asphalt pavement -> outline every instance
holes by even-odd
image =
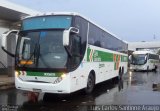
[[[154,91],[152,87],[153,83],[160,83],[160,73],[159,71],[155,72],[150,71],[152,72],[129,72],[125,75],[124,76],[122,81],[118,81],[118,79],[116,78],[112,80],[107,81],[97,85],[96,86],[93,93],[89,95],[85,95],[82,90],[72,94],[68,95],[58,95],[54,94],[47,97],[42,94],[39,95],[38,101],[34,102],[29,100],[28,98],[28,94],[26,91],[16,90],[15,88],[6,90],[1,90],[0,93],[0,99],[1,109],[10,108],[15,108],[16,110],[23,111],[53,111],[51,110],[58,111],[91,111],[96,110],[94,111],[108,110],[106,111],[117,110],[118,105],[119,106],[123,106],[123,107],[118,107],[122,110],[130,111],[126,108],[132,108],[130,107],[125,107],[124,106],[131,105],[135,106],[139,104],[141,109],[143,105],[149,106],[147,105],[153,106],[155,107],[150,107],[156,111],[160,110],[160,92],[158,91]],[[143,107],[147,109],[149,107]]]

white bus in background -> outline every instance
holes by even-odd
[[[146,70],[146,71],[150,70],[154,70],[156,71],[158,67],[159,61],[159,55],[151,51],[134,51],[130,57],[129,56],[130,62],[130,69],[135,71],[138,70]]]
[[[22,21],[22,27],[18,34],[17,47],[15,55],[7,53],[15,57],[15,84],[17,89],[36,92],[53,93],[71,93],[84,88],[87,93],[91,93],[93,89],[95,84],[105,81],[118,76],[123,73],[127,72],[128,55],[126,54],[128,49],[127,43],[114,36],[114,35],[82,16],[78,14],[74,13],[53,13],[48,15],[48,14],[36,16],[29,17],[23,20]],[[7,52],[5,48],[5,41],[8,36],[6,34],[3,38],[3,42],[2,49]]]

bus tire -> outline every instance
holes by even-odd
[[[157,66],[155,65],[154,71],[157,72]]]
[[[122,67],[122,75],[124,75],[124,67]]]
[[[149,72],[149,66],[147,66],[147,72]]]
[[[121,72],[121,79],[123,79],[124,71],[124,67],[122,67]]]
[[[91,72],[88,77],[87,84],[86,89],[85,87],[85,92],[86,94],[90,94],[93,90],[95,85],[95,78],[93,74]]]
[[[44,93],[43,100],[45,102],[58,100],[59,98],[59,94],[48,93]]]
[[[122,74],[122,70],[120,66],[118,76],[119,80],[121,80]]]
[[[50,98],[52,97],[52,94],[50,93],[44,93],[43,100],[43,101],[47,101],[51,99]]]

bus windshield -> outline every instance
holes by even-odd
[[[16,58],[16,63],[19,67],[38,68],[65,68],[66,66],[68,55],[63,45],[63,30],[40,30],[36,31],[24,31],[20,32],[18,41],[17,45]]]
[[[135,65],[142,65],[146,63],[146,56],[148,55],[144,54],[134,54],[132,55],[132,59],[131,63]]]

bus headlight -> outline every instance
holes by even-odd
[[[20,73],[17,71],[15,71],[15,77],[19,77]]]
[[[66,78],[66,74],[63,74],[61,75],[62,79]]]
[[[54,84],[56,84],[60,82],[65,78],[66,78],[67,75],[66,74],[62,74],[61,76],[57,78],[54,82]]]

